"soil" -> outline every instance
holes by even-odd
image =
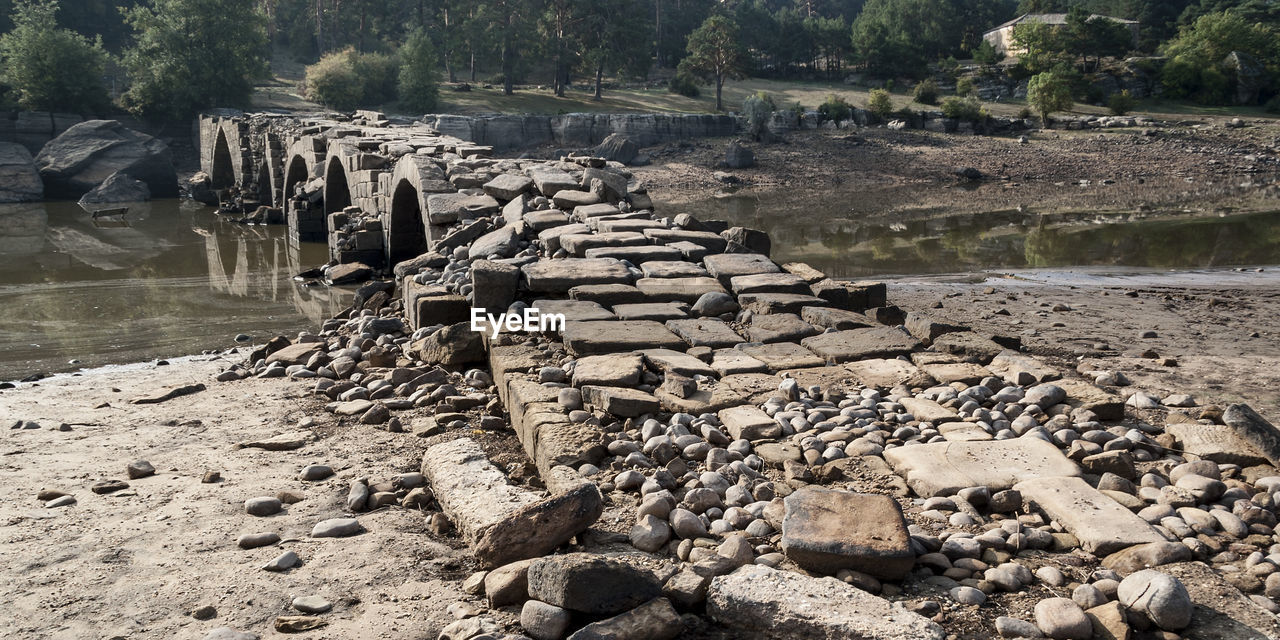
[[[426,440],[328,415],[305,382],[261,378],[222,384],[210,380],[238,354],[103,369],[58,376],[0,392],[0,422],[35,420],[39,430],[6,430],[0,460],[0,562],[0,636],[8,638],[202,638],[212,627],[229,626],[274,638],[275,617],[296,614],[289,605],[296,596],[321,595],[334,604],[327,626],[306,637],[434,639],[454,619],[447,607],[461,601],[483,608],[482,598],[462,593],[461,582],[477,568],[456,536],[429,533],[423,512],[396,507],[357,515],[367,532],[350,538],[312,540],[307,533],[321,519],[344,516],[348,482],[365,476],[378,481],[418,469]],[[994,332],[1019,335],[1028,348],[1068,368],[1081,362],[1125,372],[1138,390],[1193,393],[1202,404],[1246,401],[1274,421],[1280,416],[1279,277],[1222,271],[1202,279],[1116,278],[1022,274],[891,281],[889,302]],[[1126,133],[1036,132],[1027,146],[1006,138],[959,138],[885,131],[797,133],[788,144],[756,148],[761,168],[734,173],[762,187],[923,185],[927,198],[955,202],[953,167],[971,165],[1025,193],[1061,193],[1063,206],[1090,206],[1088,192],[1054,184],[1078,180],[1127,180],[1138,198],[1161,203],[1170,182],[1217,184],[1276,180],[1276,127],[1164,132],[1152,138]],[[672,145],[654,155],[659,164],[635,171],[657,198],[673,202],[701,197],[720,186],[711,169],[724,141]],[[1030,618],[1031,605],[1047,593],[1039,586],[1021,594],[996,596],[980,610],[944,604],[948,631],[962,637],[990,637],[996,615]],[[598,549],[625,532],[634,513],[633,497],[610,504],[587,544]],[[480,435],[487,452],[521,482],[527,465],[512,434]],[[265,519],[245,514],[244,500],[287,490],[301,493],[304,499]],[[88,487],[102,479],[126,479],[125,466],[138,458],[149,460],[158,472],[110,495],[93,494]],[[235,444],[303,430],[310,439],[301,450],[270,452]],[[158,404],[132,405],[127,399],[198,381],[208,389]],[[236,547],[238,535],[267,531],[280,533],[282,543],[250,551]],[[304,564],[285,573],[265,572],[259,567],[286,549],[298,552]],[[47,487],[75,495],[74,506],[45,510],[36,495]],[[298,471],[312,462],[333,466],[337,475],[313,484],[297,479]],[[514,632],[519,609],[485,613]],[[1246,153],[1266,159],[1267,174],[1247,173]],[[910,584],[902,597],[948,600]],[[1249,187],[1245,200],[1274,198],[1274,189]],[[198,621],[190,613],[209,605],[217,617]],[[222,482],[202,483],[206,471],[219,471]],[[694,637],[718,637],[724,634],[703,628]]]
[[[785,190],[791,198],[818,203],[832,192],[859,192],[854,211],[868,216],[889,215],[904,207],[983,211],[1031,207],[1047,212],[1061,210],[1130,211],[1203,206],[1206,210],[1275,210],[1280,193],[1280,123],[1262,119],[1245,128],[1224,128],[1219,120],[1200,125],[1148,129],[1042,130],[1027,132],[1025,145],[1013,136],[960,136],[920,131],[871,128],[856,130],[808,130],[789,133],[781,143],[761,144],[743,141],[755,154],[756,166],[749,169],[723,169],[725,140],[683,141],[648,149],[653,165],[632,169],[656,201],[673,206],[705,199],[716,193],[748,187],[757,192]],[[956,169],[975,168],[985,176],[978,182],[958,179]],[[1001,188],[972,189],[978,185],[999,184]]]

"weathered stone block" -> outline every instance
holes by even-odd
[[[786,556],[804,568],[822,573],[833,574],[842,569],[855,570],[884,580],[902,580],[914,565],[915,554],[911,551],[906,521],[898,504],[891,496],[853,493],[809,486],[797,490],[785,499],[785,515],[782,525],[781,547]]]

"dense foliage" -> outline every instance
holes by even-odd
[[[1045,72],[1032,77],[1028,83],[1027,98],[1029,105],[1037,111],[1041,116],[1043,122],[1047,127],[1049,123],[1049,117],[1052,113],[1069,110],[1074,104],[1070,84],[1066,79],[1052,72]]]
[[[723,16],[710,16],[706,21],[688,36],[688,56],[680,62],[679,71],[714,81],[717,110],[723,110],[722,93],[723,82],[727,79],[741,77],[745,71],[744,53],[738,38],[738,27],[733,21]]]
[[[94,113],[106,108],[110,101],[102,80],[108,57],[100,41],[92,41],[70,30],[57,27],[56,16],[59,6],[57,0],[19,0],[13,14],[14,28],[0,37],[0,82],[9,87],[14,101],[24,109]]]
[[[266,75],[267,34],[261,13],[247,3],[216,0],[151,0],[150,4],[138,6],[125,12],[125,21],[134,31],[134,42],[125,52],[123,62],[129,73],[131,86],[121,100],[125,107],[139,115],[182,118],[208,107],[232,107],[246,105],[254,82]]]
[[[398,60],[390,55],[375,53],[360,53],[349,47],[344,50],[328,54],[306,70],[306,90],[308,98],[332,108],[349,111],[361,107],[376,107],[395,100],[397,80],[402,78]]]
[[[398,83],[399,98],[402,107],[412,112],[427,113],[434,111],[438,103],[438,91],[436,58],[437,54],[430,37],[423,31],[419,30],[410,35],[400,50],[400,65]]]

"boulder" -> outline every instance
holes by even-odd
[[[117,172],[112,174],[99,185],[81,197],[79,201],[81,205],[116,203],[133,203],[150,201],[151,193],[147,184],[130,176],[125,173]]]
[[[652,572],[638,568],[622,560],[586,553],[570,553],[545,557],[534,561],[528,569],[528,591],[532,598],[573,611],[598,615],[612,615],[631,609],[661,595],[661,584]]]
[[[36,158],[36,165],[44,182],[47,196],[58,198],[76,198],[94,189],[114,173],[123,172],[147,184],[153,197],[167,198],[178,196],[178,185],[171,152],[167,144],[156,138],[127,128],[115,120],[91,120],[75,125],[45,145]]]
[[[614,133],[605,138],[594,150],[594,154],[600,157],[625,164],[629,164],[635,159],[639,152],[639,146],[627,137],[620,134]]]
[[[208,173],[202,171],[194,174],[188,181],[188,192],[192,199],[203,204],[211,206],[216,206],[220,203],[217,194],[213,188],[212,184],[212,180]]]
[[[749,148],[745,147],[735,141],[730,143],[726,149],[724,162],[726,167],[735,169],[750,168],[755,166],[755,160],[753,152]]]
[[[24,146],[14,143],[0,142],[0,203],[34,202],[43,199],[44,187],[30,152]]]

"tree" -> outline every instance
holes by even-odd
[[[503,95],[512,95],[517,63],[529,32],[525,22],[530,8],[530,0],[490,0],[477,6],[477,18],[487,31],[488,38],[499,48],[503,80]]]
[[[581,31],[582,24],[587,18],[586,12],[590,3],[583,0],[548,0],[539,22],[545,45],[551,55],[554,76],[552,85],[554,95],[564,98],[566,86],[570,80],[570,71],[580,54],[581,40],[577,37]]]
[[[927,71],[928,63],[953,55],[966,56],[967,52],[978,47],[983,28],[976,26],[997,24],[1011,16],[1012,5],[1005,0],[868,0],[862,12],[854,21],[851,29],[854,58],[872,73],[883,77],[896,76],[922,77]]]
[[[583,28],[584,45],[583,62],[586,71],[594,76],[595,89],[593,99],[602,101],[603,77],[606,70],[635,77],[646,75],[652,62],[649,35],[648,12],[642,10],[643,0],[614,0],[608,3],[591,2]]]
[[[1169,60],[1162,73],[1162,82],[1172,97],[1189,97],[1204,103],[1220,103],[1228,100],[1231,87],[1235,80],[1234,71],[1226,62],[1229,55],[1236,52],[1256,61],[1268,76],[1275,77],[1280,66],[1280,35],[1274,27],[1259,23],[1251,23],[1233,11],[1202,15],[1191,25],[1182,29],[1177,37],[1162,48]]]
[[[1041,116],[1044,126],[1048,127],[1050,113],[1070,110],[1074,103],[1069,82],[1052,72],[1045,72],[1032,77],[1028,83],[1027,98],[1028,102]]]
[[[399,93],[401,104],[409,110],[422,113],[429,113],[436,109],[438,101],[438,92],[436,66],[436,52],[431,40],[424,30],[418,29],[410,35],[400,50]]]
[[[126,21],[134,31],[135,44],[125,52],[124,61],[133,85],[122,98],[126,107],[139,115],[187,118],[202,108],[244,105],[248,101],[254,81],[266,75],[267,36],[264,16],[246,2],[225,2],[221,0],[154,0],[150,6],[138,6],[125,12]]]
[[[80,113],[98,113],[111,104],[102,80],[108,57],[101,44],[101,39],[91,41],[67,29],[57,29],[56,20],[59,4],[56,0],[17,0],[12,16],[14,28],[0,37],[0,81],[11,88],[19,105],[26,109],[46,111],[70,111]]]
[[[1045,72],[1063,61],[1066,47],[1063,41],[1063,34],[1061,30],[1040,20],[1028,20],[1014,26],[1012,38],[1015,44],[1022,51],[1018,58],[1018,64],[1027,72],[1033,74]]]
[[[736,24],[727,17],[718,15],[707,18],[702,25],[690,34],[687,45],[689,56],[679,64],[679,69],[705,78],[709,77],[714,80],[716,97],[716,110],[723,110],[722,97],[722,89],[725,79],[743,77],[744,54],[738,42],[738,29]]]

